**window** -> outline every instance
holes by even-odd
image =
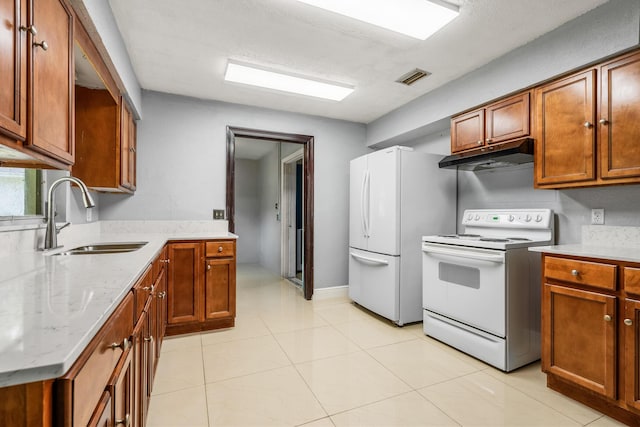
[[[42,171],[35,169],[9,168],[0,168],[0,217],[16,217],[42,215],[43,211],[42,176]]]

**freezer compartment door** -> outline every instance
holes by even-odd
[[[385,255],[349,248],[349,295],[352,300],[366,308],[382,316],[395,322],[399,321],[399,257]]]
[[[366,220],[368,240],[367,250],[374,252],[400,256],[400,161],[399,149],[393,148],[384,149],[368,155],[368,175],[366,192],[369,198],[368,209],[365,216]]]

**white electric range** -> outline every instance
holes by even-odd
[[[540,256],[528,251],[527,247],[554,244],[554,213],[548,209],[508,209],[486,210],[465,210],[462,221],[463,233],[457,234],[426,236],[422,237],[424,332],[429,335],[505,371],[510,371],[540,358]]]

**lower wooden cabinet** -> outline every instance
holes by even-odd
[[[109,391],[105,391],[102,396],[100,402],[88,424],[88,427],[114,427],[113,418],[113,408],[112,404],[111,395]]]
[[[543,254],[542,342],[542,369],[547,375],[547,386],[630,425],[640,425],[640,289],[638,283],[640,265],[614,260],[580,258]]]
[[[112,417],[115,426],[121,426],[128,427],[132,425],[135,416],[134,409],[135,384],[134,379],[133,350],[129,347],[122,356],[115,370],[112,378],[107,388],[113,397],[113,403]]]
[[[235,319],[236,265],[236,248],[234,239],[221,239],[219,240],[169,243],[168,248],[168,260],[167,302],[168,310],[166,335],[172,335],[234,326]]]

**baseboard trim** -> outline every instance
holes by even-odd
[[[348,286],[336,286],[330,287],[318,288],[314,289],[313,299],[320,300],[338,298],[348,298]]]

